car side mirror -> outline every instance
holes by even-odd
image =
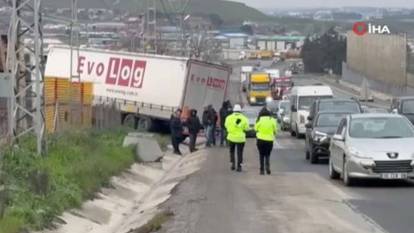
[[[333,136],[333,140],[338,141],[345,141],[345,138],[341,135],[336,134],[336,135]]]
[[[306,123],[305,126],[307,129],[311,129],[312,128],[312,124],[310,123]]]
[[[312,121],[313,119],[313,117],[311,116],[309,116],[307,117],[308,121]]]
[[[297,110],[292,104],[291,108],[291,112],[297,112]]]

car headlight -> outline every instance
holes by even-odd
[[[359,161],[360,165],[366,169],[372,168],[375,167],[375,161],[374,161],[371,159],[363,159]]]
[[[250,97],[250,102],[256,102],[256,98],[254,97]]]
[[[312,137],[314,141],[318,142],[322,142],[328,139],[328,135],[325,133],[317,131],[314,131]]]
[[[266,102],[269,103],[273,101],[272,97],[266,97]]]
[[[351,147],[349,150],[350,155],[351,155],[356,158],[362,161],[373,161],[372,157],[370,157],[366,155],[362,152],[355,148]]]
[[[284,117],[283,120],[283,122],[288,123],[290,122],[290,118],[288,117]]]

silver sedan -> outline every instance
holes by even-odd
[[[341,121],[336,133],[331,141],[330,149],[329,174],[332,179],[342,178],[345,184],[349,186],[355,183],[355,179],[407,179],[414,178],[413,168],[414,166],[414,127],[405,117],[398,115],[373,113],[371,114],[356,114],[348,116]]]

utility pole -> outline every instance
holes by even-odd
[[[156,11],[157,11],[156,1],[154,0],[146,0],[146,14],[145,21],[144,42],[144,52],[157,53],[157,15]],[[150,49],[147,49],[147,46],[150,46]]]
[[[44,140],[45,127],[44,110],[43,75],[44,70],[43,47],[42,25],[41,8],[41,0],[11,0],[12,8],[12,12],[8,37],[7,67],[12,76],[13,81],[10,88],[14,91],[11,99],[9,109],[11,117],[10,122],[9,132],[15,141],[22,136],[32,132],[36,136],[37,154],[43,154],[45,145]],[[31,39],[33,43],[28,42],[26,39]]]

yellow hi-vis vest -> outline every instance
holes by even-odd
[[[240,113],[236,112],[226,117],[225,122],[225,127],[227,131],[227,140],[234,143],[241,143],[246,142],[246,137],[245,130],[246,132],[249,128],[249,123],[247,117]],[[240,122],[237,124],[238,120]]]
[[[259,118],[259,121],[255,124],[256,138],[265,141],[270,141],[270,142],[274,141],[277,134],[278,129],[277,120],[270,116],[264,116]]]

